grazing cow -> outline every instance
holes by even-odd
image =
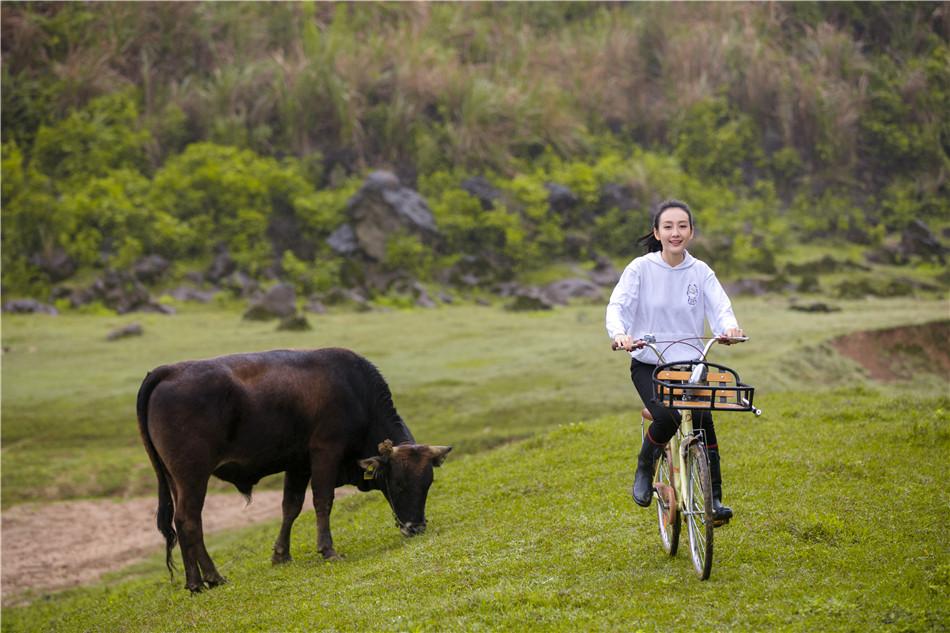
[[[194,592],[226,582],[215,567],[204,545],[201,513],[211,474],[234,485],[249,499],[254,485],[264,476],[285,471],[281,527],[273,550],[272,563],[290,562],[290,528],[302,509],[307,483],[311,483],[316,516],[318,549],[326,559],[339,559],[333,546],[329,522],[335,487],[351,483],[363,491],[380,490],[387,499],[401,532],[408,537],[425,530],[425,500],[433,478],[433,467],[440,466],[452,447],[418,445],[396,410],[389,387],[376,367],[359,355],[345,349],[324,349],[309,351],[276,351],[233,355],[158,367],[147,374],[138,393],[137,410],[140,434],[158,478],[158,529],[166,539],[166,566],[172,571],[172,550],[178,540],[186,576],[186,588]]]

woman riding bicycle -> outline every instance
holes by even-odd
[[[686,248],[694,234],[693,216],[687,204],[676,200],[669,200],[660,204],[653,220],[653,230],[638,241],[648,253],[633,260],[625,269],[611,296],[606,312],[606,331],[616,345],[632,353],[631,378],[646,408],[650,411],[653,421],[645,435],[639,455],[632,496],[638,505],[648,508],[653,496],[652,483],[656,461],[680,424],[680,412],[664,407],[655,401],[652,378],[658,359],[653,351],[644,347],[643,336],[653,333],[659,341],[687,341],[671,345],[663,354],[667,362],[693,361],[700,357],[701,349],[688,339],[703,337],[705,319],[715,334],[730,337],[744,337],[733,312],[730,301],[710,266],[687,253]],[[693,411],[694,427],[704,430],[711,475],[714,517],[717,522],[732,518],[732,509],[722,505],[722,483],[719,451],[712,416],[709,411]]]

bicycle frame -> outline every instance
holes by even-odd
[[[681,421],[676,432],[669,442],[670,452],[675,460],[671,467],[671,479],[676,491],[677,511],[685,515],[692,514],[685,505],[688,497],[687,480],[682,476],[686,471],[686,456],[691,446],[698,441],[705,443],[702,430],[693,429],[692,411],[684,409],[681,413]],[[661,364],[666,362],[662,354],[650,337],[645,337],[646,345],[655,352]],[[701,358],[705,360],[710,349],[717,339],[711,338],[703,349]],[[654,492],[658,502],[669,512],[664,495]],[[645,434],[645,419],[641,417],[641,436]]]

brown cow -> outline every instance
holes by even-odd
[[[158,479],[158,528],[166,540],[166,565],[172,571],[171,550],[179,543],[186,576],[186,588],[194,592],[226,582],[215,567],[204,545],[201,514],[210,475],[234,484],[248,498],[254,485],[264,476],[285,471],[282,523],[271,560],[274,564],[290,561],[290,530],[302,507],[307,483],[311,483],[316,514],[318,551],[327,559],[337,559],[328,522],[337,485],[355,484],[361,491],[380,490],[388,500],[400,530],[407,537],[424,531],[426,524],[424,511],[427,493],[433,479],[433,467],[440,466],[452,447],[418,445],[394,407],[389,387],[376,367],[359,355],[341,348],[306,351],[282,350],[226,356],[159,367],[148,373],[138,393],[137,408],[140,433]]]

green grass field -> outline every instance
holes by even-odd
[[[312,317],[312,333],[278,333],[271,324],[241,322],[234,310],[189,307],[177,315],[3,317],[3,505],[32,500],[152,494],[154,480],[138,438],[134,415],[134,396],[145,372],[160,363],[246,350],[337,345],[353,348],[375,361],[391,384],[396,404],[419,441],[456,445],[429,496],[430,531],[410,541],[398,535],[381,494],[354,495],[336,504],[333,519],[334,537],[344,563],[324,564],[315,550],[312,512],[301,516],[294,535],[295,563],[274,569],[268,559],[278,523],[210,536],[208,546],[230,584],[193,598],[184,589],[181,575],[170,583],[160,555],[113,576],[108,582],[3,611],[3,631],[334,630],[767,630],[943,630],[950,627],[950,548],[944,534],[950,516],[947,378],[927,375],[901,384],[871,384],[857,365],[834,354],[827,340],[845,332],[946,319],[946,301],[885,300],[842,302],[838,314],[791,313],[784,299],[737,300],[739,320],[753,338],[748,344],[715,352],[756,388],[762,418],[741,414],[718,417],[727,503],[738,513],[731,525],[717,530],[712,580],[697,582],[684,551],[671,561],[661,552],[653,510],[638,509],[628,497],[639,430],[625,356],[609,352],[601,306],[577,306],[539,314],[512,314],[490,306]],[[144,324],[144,337],[105,342],[108,330],[133,320]]]

